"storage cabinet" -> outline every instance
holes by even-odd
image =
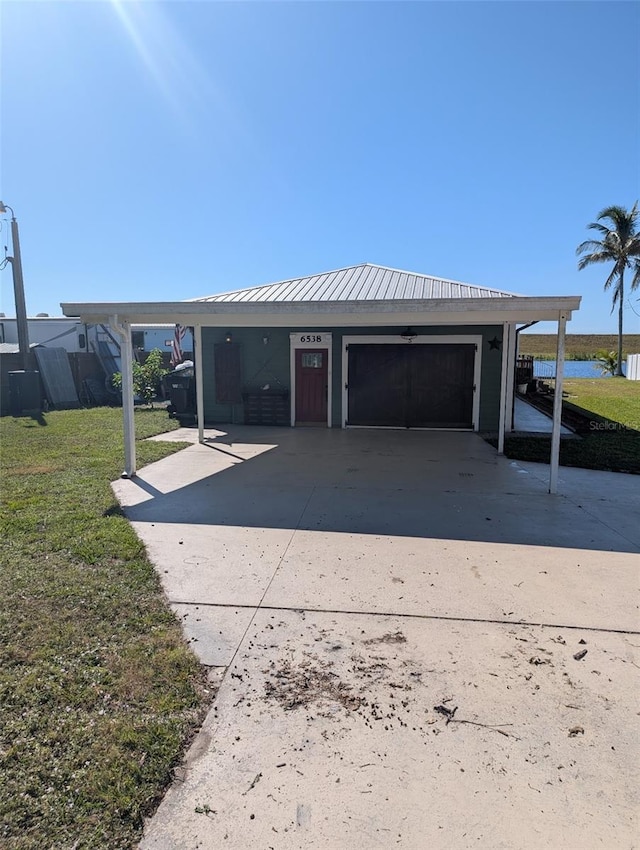
[[[289,392],[278,390],[259,390],[255,391],[246,391],[242,393],[244,408],[245,425],[290,425],[290,415]]]

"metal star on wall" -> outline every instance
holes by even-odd
[[[497,338],[498,337],[494,337],[493,339],[488,341],[489,349],[491,350],[495,350],[500,351],[502,340]]]

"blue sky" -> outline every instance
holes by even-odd
[[[568,329],[574,332],[615,332],[609,294],[602,293],[605,266],[578,273],[574,247],[589,235],[584,226],[607,204],[630,206],[640,195],[640,5],[630,2],[172,2],[12,1],[2,3],[2,108],[1,195],[19,220],[28,312],[60,315],[59,301],[183,299],[368,262],[529,294],[582,294],[583,306]],[[640,290],[629,299],[624,330],[640,333]],[[14,315],[11,271],[0,276],[2,311]]]

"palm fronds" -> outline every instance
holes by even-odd
[[[619,308],[618,353],[615,373],[622,376],[622,348],[624,289],[624,274],[626,269],[631,269],[633,273],[630,284],[630,291],[635,290],[640,284],[640,233],[638,229],[638,221],[640,214],[637,201],[629,211],[622,206],[614,205],[604,208],[598,215],[596,221],[587,225],[588,229],[597,231],[603,238],[585,240],[576,248],[576,254],[580,257],[577,269],[582,270],[591,265],[606,262],[613,262],[613,267],[604,283],[604,290],[612,289],[612,313],[617,303]]]

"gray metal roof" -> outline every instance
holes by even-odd
[[[333,271],[189,300],[196,302],[285,302],[396,301],[419,299],[485,299],[515,297],[514,293],[366,263]]]

